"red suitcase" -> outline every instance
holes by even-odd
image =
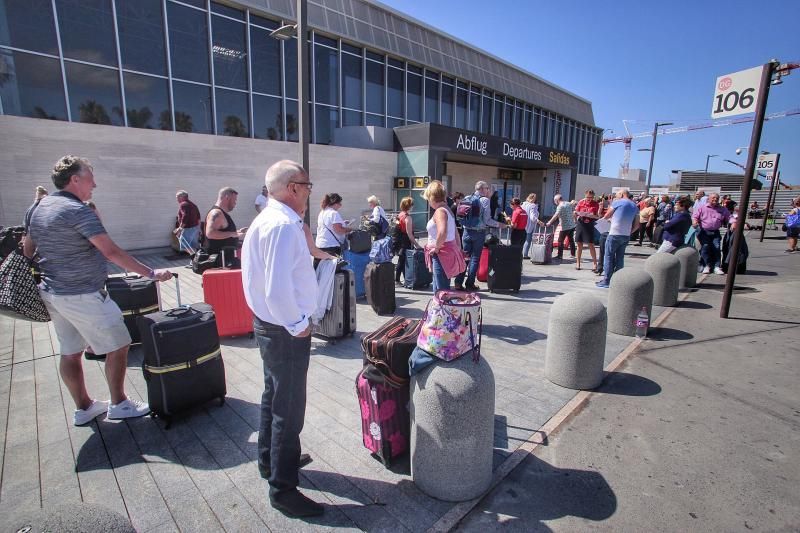
[[[477,280],[483,282],[487,282],[488,278],[489,268],[489,248],[484,246],[481,253],[477,275]]]
[[[372,382],[366,378],[363,369],[356,378],[356,387],[360,408],[362,424],[362,437],[364,446],[370,451],[373,456],[389,467],[395,458],[409,449],[410,431],[409,394],[409,385],[396,388],[387,384]]]
[[[204,296],[204,302],[211,305],[216,316],[217,327],[219,336],[233,336],[249,334],[253,333],[253,315],[246,302],[243,289],[241,269],[209,269],[202,273],[202,284]]]

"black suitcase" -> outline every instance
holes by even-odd
[[[379,315],[389,315],[394,313],[396,308],[394,274],[394,264],[390,262],[385,263],[369,263],[366,268],[365,275],[366,299],[374,311]]]
[[[356,302],[354,274],[351,270],[343,269],[335,272],[333,301],[331,307],[327,310],[314,332],[316,335],[324,337],[335,343],[337,339],[354,333],[356,329]]]
[[[424,250],[408,249],[406,252],[406,259],[404,275],[404,287],[412,289],[422,289],[428,287],[432,282],[432,274],[428,269],[425,260]]]
[[[346,236],[349,241],[349,248],[351,252],[358,253],[368,252],[371,250],[372,242],[371,234],[365,230],[356,230],[351,232]]]
[[[157,281],[145,278],[138,275],[128,273],[120,275],[112,275],[106,280],[105,289],[109,296],[119,307],[122,312],[125,324],[130,334],[133,344],[141,343],[141,337],[137,322],[138,317],[146,314],[155,312],[160,310],[160,302]]]
[[[177,308],[141,316],[138,320],[144,354],[143,373],[146,381],[151,415],[163,418],[169,427],[172,415],[204,404],[214,399],[219,399],[222,405],[226,394],[226,385],[224,365],[221,353],[215,315],[210,305],[203,303],[180,306],[180,293],[176,275]]]
[[[515,292],[519,291],[521,286],[522,266],[522,247],[518,245],[498,245],[500,244],[489,247],[489,260],[488,287],[491,293],[497,290],[510,290]]]

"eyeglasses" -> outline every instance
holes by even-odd
[[[309,181],[291,181],[288,183],[292,183],[299,184],[307,186],[309,191],[312,190],[313,186],[313,183]]]

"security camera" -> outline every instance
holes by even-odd
[[[741,148],[737,148],[735,151],[736,154],[739,155],[742,153],[742,149]]]

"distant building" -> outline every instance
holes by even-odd
[[[617,177],[620,179],[631,180],[635,181],[646,182],[647,174],[647,170],[643,169],[633,168],[629,168],[626,176],[624,171],[621,167]]]
[[[672,170],[673,174],[677,175],[677,189],[681,191],[695,191],[700,187],[719,187],[724,191],[736,191],[741,189],[744,178],[744,174],[721,173],[708,172],[693,170]]]

